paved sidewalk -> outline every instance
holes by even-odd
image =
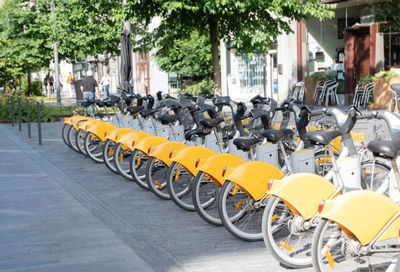
[[[36,135],[36,125],[32,125],[34,138],[28,139],[25,123],[21,132],[7,124],[0,124],[0,270],[9,271],[202,271],[262,271],[269,272],[292,271],[313,271],[313,269],[288,270],[279,265],[266,249],[263,242],[250,243],[239,240],[231,236],[224,228],[212,226],[204,222],[197,214],[182,210],[172,202],[159,199],[149,192],[111,172],[103,164],[98,164],[65,146],[61,138],[62,123],[44,123],[43,128],[43,145],[38,147]]]
[[[10,134],[2,124],[0,131],[0,271],[153,271],[151,267],[145,262],[108,227],[55,181],[54,177],[45,171],[42,164],[30,156],[37,156],[35,151],[27,149],[23,150],[24,143],[16,138],[10,138]]]

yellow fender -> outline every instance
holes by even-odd
[[[144,138],[139,142],[135,145],[135,149],[137,149],[143,152],[144,154],[149,155],[149,151],[151,151],[151,149],[157,147],[158,145],[169,141],[169,140],[163,137],[157,136],[151,136]]]
[[[136,144],[137,145],[143,138],[147,137],[151,136],[150,135],[144,132],[141,132],[132,130],[131,132],[121,135],[116,141],[116,143],[121,143],[123,144],[122,148],[123,150],[127,150],[128,148],[133,151]]]
[[[66,123],[70,125],[72,125],[77,122],[82,121],[93,119],[91,117],[87,117],[78,115],[76,116],[74,116],[68,117],[64,119],[64,123]]]
[[[90,120],[84,121],[77,123],[76,122],[76,127],[74,124],[74,126],[76,129],[77,130],[81,129],[85,131],[88,131],[89,128],[99,123],[105,123],[101,121],[96,119],[92,119]]]
[[[97,136],[102,142],[106,141],[106,139],[105,135],[109,132],[117,129],[118,128],[114,125],[110,123],[104,122],[106,123],[97,123],[94,125],[89,127],[88,130],[90,132]]]
[[[177,162],[182,165],[194,176],[196,176],[199,170],[195,167],[196,163],[197,160],[207,158],[216,154],[214,151],[208,148],[201,146],[190,146],[178,152],[173,152],[171,159],[176,162]]]
[[[299,213],[304,219],[309,220],[317,213],[319,204],[321,200],[328,199],[337,189],[334,185],[322,177],[314,174],[306,173],[297,173],[283,178],[282,180],[275,185],[275,180],[273,186],[268,193],[277,197],[289,204],[293,212]]]
[[[136,132],[132,129],[128,128],[118,128],[106,133],[105,138],[111,140],[115,142],[117,142],[117,139],[121,137],[123,135],[132,132]]]
[[[240,186],[246,191],[257,201],[261,199],[267,192],[267,188],[269,180],[274,179],[282,179],[285,175],[281,170],[274,165],[259,161],[251,161],[239,165],[227,170],[228,174],[225,175],[225,179],[234,182]]]
[[[204,159],[200,159],[197,169],[206,173],[212,177],[217,186],[222,186],[225,181],[225,179],[222,175],[225,167],[234,167],[238,165],[247,162],[238,156],[231,154],[217,154],[210,157]]]
[[[379,232],[385,225],[400,209],[399,205],[384,195],[376,192],[365,190],[359,190],[346,193],[326,202],[320,215],[321,217],[338,223],[346,233],[350,235],[352,234],[359,240],[362,245],[366,245],[370,243]],[[398,237],[399,228],[394,229],[395,225],[391,228],[387,229],[381,238],[391,238]],[[395,221],[398,227],[399,222]]]
[[[154,157],[160,160],[166,164],[169,167],[173,161],[170,157],[170,153],[172,158],[172,153],[176,153],[183,149],[189,147],[185,144],[180,142],[172,142],[168,141],[160,144],[156,147],[155,148],[151,148],[149,155]]]

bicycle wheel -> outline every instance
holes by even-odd
[[[193,182],[192,194],[193,202],[195,209],[202,219],[211,224],[218,226],[222,226],[222,222],[219,216],[217,198],[220,188],[212,179],[212,178],[202,171],[199,171],[195,178]]]
[[[84,149],[89,157],[94,161],[98,163],[102,163],[104,162],[103,157],[103,148],[104,142],[103,142],[95,135],[90,132],[88,132],[85,137],[84,144],[85,149]]]
[[[66,123],[65,122],[62,128],[62,134],[61,132],[63,141],[68,147],[71,147],[69,142],[68,141],[68,129],[72,126]]]
[[[261,227],[263,206],[255,208],[255,200],[249,195],[238,185],[230,181],[226,181],[222,187],[218,196],[218,204],[219,214],[223,224],[228,231],[234,236],[245,241],[258,241],[262,240],[262,231]]]
[[[173,162],[170,166],[168,171],[167,178],[167,186],[170,197],[178,206],[186,210],[191,211],[195,210],[193,203],[191,190],[192,190],[193,179],[194,179],[193,175],[177,162]]]
[[[361,184],[362,188],[375,191],[379,191],[380,193],[387,194],[388,192],[388,188],[384,191],[381,190],[381,186],[390,173],[391,167],[384,163],[379,161],[375,161],[375,163],[371,160],[361,162]]]
[[[135,149],[132,153],[130,157],[129,162],[130,173],[133,179],[138,185],[144,189],[149,190],[148,185],[146,179],[146,169],[148,160],[148,156],[144,153],[141,151],[137,149]]]
[[[79,129],[77,133],[75,135],[75,145],[80,153],[84,154],[84,155],[88,156],[87,149],[86,151],[85,144],[85,139],[88,134],[88,132],[84,131],[81,129]]]
[[[170,198],[167,187],[167,179],[166,179],[168,171],[168,167],[165,163],[160,160],[158,160],[154,157],[150,157],[150,158],[147,164],[146,173],[146,179],[148,187],[154,194],[162,199],[169,200]]]
[[[72,125],[68,130],[68,137],[67,139],[70,146],[73,150],[79,153],[81,153],[76,145],[76,134],[78,133]]]
[[[113,172],[119,174],[118,170],[116,169],[113,161],[114,159],[114,155],[116,150],[117,144],[111,140],[107,139],[103,146],[103,160],[108,169],[109,169]]]
[[[122,149],[123,143],[119,143],[116,148],[115,154],[114,157],[114,165],[118,172],[118,173],[124,177],[129,180],[133,180],[133,178],[130,172],[130,168],[129,164],[131,155],[132,153],[129,149],[125,150]]]
[[[388,267],[394,264],[399,253],[399,247],[389,246],[376,247],[365,253],[361,253],[361,245],[357,239],[353,236],[351,237],[345,234],[341,228],[336,223],[326,219],[322,219],[316,228],[315,231],[312,243],[312,261],[315,271],[323,272],[332,271],[348,271],[379,272],[387,271]]]
[[[264,210],[262,222],[262,231],[265,244],[275,258],[281,263],[291,268],[303,268],[311,266],[311,245],[313,233],[315,228],[306,228],[304,224],[305,222],[304,218],[298,214],[293,214],[287,205],[280,198],[272,196],[269,200]]]
[[[316,152],[314,156],[315,162],[315,173],[320,176],[324,176],[330,171],[333,166],[328,152],[325,152],[325,150],[321,150],[317,152]],[[335,151],[334,154],[334,155],[336,159],[338,158],[339,154],[338,155]]]

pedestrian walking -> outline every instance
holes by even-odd
[[[69,73],[66,80],[68,86],[70,97],[73,97],[74,87],[74,81],[75,79],[71,72],[69,72]]]
[[[100,97],[97,82],[93,77],[92,71],[88,69],[86,78],[82,81],[81,86],[81,90],[83,93],[83,100],[86,102],[94,102],[95,98],[95,91],[96,93],[96,98],[99,99]],[[94,104],[90,104],[91,110],[91,114],[93,117],[94,113]],[[87,116],[87,107],[84,107],[84,115]]]
[[[102,87],[103,92],[104,94],[104,98],[108,98],[110,97],[109,94],[109,89],[111,82],[111,80],[107,71],[104,76],[103,76],[101,81],[100,84]]]

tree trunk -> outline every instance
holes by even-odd
[[[214,86],[214,90],[215,94],[222,95],[221,86],[221,77],[219,59],[219,49],[218,30],[218,26],[216,21],[214,18],[210,18],[209,20],[210,34],[212,50],[213,73]]]

